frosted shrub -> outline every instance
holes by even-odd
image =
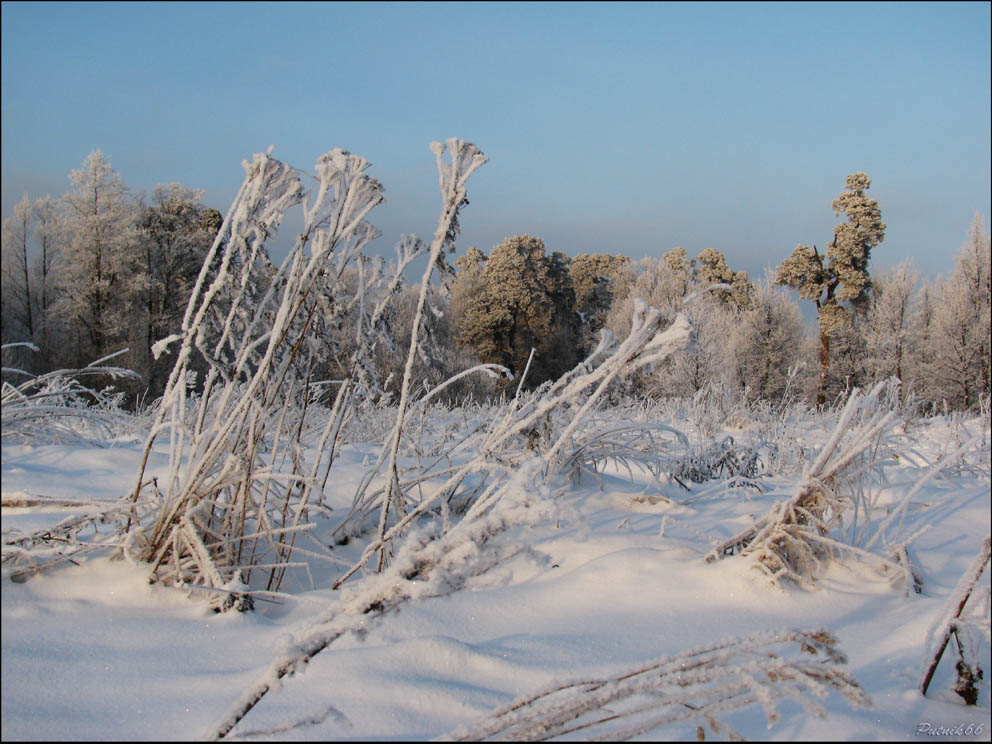
[[[984,432],[976,433],[955,446],[923,470],[923,474],[895,505],[879,505],[878,495],[887,482],[885,471],[907,447],[907,437],[900,432],[899,417],[905,410],[897,394],[898,380],[878,383],[867,395],[855,389],[838,415],[833,434],[806,469],[792,497],[777,503],[751,526],[717,546],[706,558],[711,561],[739,554],[748,558],[775,583],[784,579],[810,587],[828,561],[839,556],[863,562],[894,580],[903,580],[907,591],[921,591],[920,577],[910,562],[907,547],[922,534],[936,515],[934,511],[923,511],[911,528],[905,521],[912,499],[941,472],[982,456]]]
[[[35,441],[54,443],[69,443],[83,441],[100,445],[115,435],[129,431],[132,417],[122,409],[123,393],[110,387],[94,389],[83,382],[91,378],[116,379],[137,378],[137,374],[127,369],[104,365],[110,360],[124,353],[126,349],[97,360],[83,368],[57,370],[37,376],[14,368],[3,367],[4,380],[0,392],[0,436],[11,441]],[[33,344],[16,343],[3,345],[4,352],[15,346],[27,346],[37,351]],[[16,384],[7,380],[8,375],[13,378],[28,378]]]
[[[851,504],[842,487],[845,480],[874,471],[875,459],[865,456],[866,450],[877,449],[879,440],[895,418],[895,413],[878,404],[878,399],[884,385],[880,385],[865,397],[855,390],[841,413],[832,436],[809,467],[792,497],[777,503],[752,526],[719,545],[706,558],[710,561],[739,553],[750,557],[756,566],[774,582],[786,579],[805,585],[813,584],[825,561],[840,549],[856,549],[831,537],[831,531],[840,524],[844,513]],[[882,564],[894,568],[892,561],[879,559]]]

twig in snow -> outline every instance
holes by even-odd
[[[770,726],[779,719],[775,704],[781,700],[797,700],[812,714],[823,718],[826,709],[811,698],[826,697],[830,690],[841,693],[852,705],[867,707],[872,703],[857,681],[836,666],[847,660],[836,648],[836,639],[826,630],[809,631],[777,631],[736,638],[645,663],[605,678],[586,678],[551,685],[538,692],[521,697],[471,726],[463,726],[438,741],[478,741],[496,739],[540,741],[578,733],[583,740],[624,740],[656,732],[675,723],[698,722],[697,736],[705,727],[739,741],[740,735],[720,719],[723,714],[757,703],[764,708]],[[802,652],[826,657],[818,663],[783,658],[773,648],[779,645],[796,643]]]
[[[970,706],[977,703],[977,685],[984,675],[976,661],[966,652],[960,636],[964,630],[960,619],[967,603],[983,571],[990,560],[990,547],[992,536],[987,536],[984,540],[981,550],[959,580],[947,602],[936,627],[931,629],[930,638],[937,641],[935,647],[931,642],[927,647],[927,658],[931,659],[920,683],[921,694],[926,694],[943,654],[952,636],[957,637],[961,658],[957,665],[958,681],[954,689]]]

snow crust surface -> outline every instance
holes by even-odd
[[[748,738],[780,740],[899,740],[927,738],[921,727],[982,726],[979,735],[940,738],[990,740],[988,679],[974,708],[952,693],[954,653],[949,649],[925,698],[917,689],[927,634],[990,527],[990,497],[987,477],[960,472],[933,479],[912,502],[909,521],[926,514],[934,525],[910,546],[925,588],[919,596],[859,562],[832,563],[813,590],[772,587],[743,560],[703,561],[713,544],[748,526],[796,485],[796,478],[768,478],[765,492],[728,488],[682,506],[650,497],[657,487],[646,473],[607,466],[597,478],[583,477],[563,494],[567,518],[514,528],[506,537],[532,547],[450,596],[411,601],[371,625],[362,638],[347,634],[313,659],[302,674],[288,678],[234,729],[231,739],[425,739],[441,736],[557,679],[612,674],[626,666],[732,636],[781,628],[829,628],[850,660],[847,668],[874,700],[872,709],[854,709],[836,694],[824,701],[829,716],[814,719],[793,703],[780,704],[781,721],[769,730],[759,706],[733,714],[726,721]],[[214,614],[203,597],[147,583],[147,567],[98,557],[2,586],[2,739],[7,740],[184,740],[201,736],[268,664],[283,638],[341,597],[329,589],[332,572],[315,572],[316,590],[299,581],[292,600],[256,603],[256,612]],[[131,488],[141,448],[133,441],[108,447],[2,444],[2,473],[5,504],[22,495],[89,501],[113,500]],[[916,456],[934,460],[953,433],[939,416],[920,424],[913,455],[893,464],[878,499],[895,504],[914,484],[900,475]],[[346,509],[373,447],[353,444],[343,452],[327,495],[332,507]],[[26,532],[52,524],[80,510],[70,506],[3,507],[3,529]],[[653,734],[666,739],[694,738],[695,728],[674,726]],[[813,449],[828,436],[824,430],[806,429],[802,444]],[[165,451],[156,449],[151,470],[168,466]],[[673,485],[664,492],[675,501],[690,494]],[[338,546],[343,558],[354,558],[353,546]],[[986,678],[991,667],[987,643],[983,649]],[[988,569],[978,587],[989,587]]]

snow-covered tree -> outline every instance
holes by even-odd
[[[724,254],[712,248],[707,248],[697,256],[695,266],[697,280],[705,285],[724,283],[732,287],[728,290],[718,290],[716,295],[721,302],[731,305],[743,311],[749,307],[754,288],[744,271],[733,271],[727,263]]]
[[[620,337],[628,332],[635,299],[640,299],[671,317],[679,310],[686,312],[696,330],[698,352],[673,354],[660,368],[630,376],[627,383],[631,390],[659,396],[690,396],[712,383],[725,388],[737,385],[734,337],[739,325],[739,315],[749,303],[754,290],[745,273],[731,271],[722,253],[712,249],[705,250],[691,262],[684,247],[675,247],[659,259],[647,258],[634,265],[624,264],[617,273],[617,296],[606,316],[605,327]],[[731,284],[731,290],[715,290],[699,297],[683,310],[683,301],[693,292],[720,283]]]
[[[955,260],[955,268],[950,277],[939,286],[939,300],[935,303],[933,320],[931,373],[940,386],[942,396],[956,407],[969,408],[977,404],[980,395],[990,393],[990,295],[990,239],[981,215],[976,215],[969,230],[968,238]]]
[[[31,202],[26,194],[14,207],[14,215],[2,222],[2,256],[3,342],[12,342],[33,341],[35,331],[34,300],[30,278],[28,253],[32,219]]]
[[[551,317],[548,332],[544,334],[543,351],[545,355],[544,363],[539,366],[540,374],[547,374],[548,379],[556,378],[574,366],[585,354],[585,349],[581,339],[581,324],[580,317],[576,311],[576,298],[570,274],[570,258],[562,252],[555,251],[546,258],[544,279],[546,291],[551,304]]]
[[[830,363],[822,391],[827,401],[839,402],[842,397],[847,397],[855,387],[864,388],[869,386],[871,379],[870,366],[865,341],[868,325],[868,318],[866,312],[857,312],[851,314],[835,331],[830,338]]]
[[[668,274],[668,278],[674,290],[673,296],[684,297],[688,292],[689,283],[692,278],[694,266],[689,262],[686,250],[680,246],[677,246],[662,256],[662,263]]]
[[[868,269],[871,250],[883,240],[885,228],[877,202],[865,194],[872,181],[864,172],[847,176],[844,193],[832,202],[834,215],[845,214],[848,221],[836,226],[825,256],[818,252],[815,245],[812,249],[801,244],[778,267],[775,282],[799,291],[801,298],[813,301],[817,308],[820,342],[820,381],[817,397],[818,406],[825,404],[830,356],[830,338],[839,334],[849,323],[852,309],[864,309],[870,297],[871,280]]]
[[[625,263],[617,273],[615,298],[606,316],[605,327],[618,336],[624,336],[629,330],[635,299],[640,299],[670,315],[680,304],[688,292],[692,276],[685,249],[677,246],[659,259],[647,257],[635,263]]]
[[[755,284],[748,309],[740,315],[733,338],[738,371],[742,385],[746,387],[749,397],[778,401],[786,392],[790,384],[790,373],[800,361],[804,336],[802,315],[794,300],[783,290],[776,288],[770,280]]]
[[[476,246],[471,246],[464,255],[458,258],[454,263],[456,270],[456,276],[451,286],[451,296],[448,308],[448,314],[452,328],[457,333],[462,324],[464,316],[470,307],[475,304],[484,291],[486,286],[485,273],[485,268],[487,257]]]
[[[616,296],[618,279],[621,271],[630,262],[626,256],[601,254],[581,254],[571,259],[568,269],[575,298],[575,305],[581,324],[581,334],[583,350],[592,349],[598,339],[599,333],[605,322],[607,314]]]
[[[142,322],[131,325],[131,341],[136,370],[142,374],[151,398],[160,395],[175,360],[165,353],[157,360],[152,359],[151,348],[159,340],[179,331],[188,300],[210,246],[222,223],[221,213],[201,205],[203,192],[185,188],[177,183],[157,186],[152,193],[151,204],[142,209],[138,217],[141,270],[147,280],[134,301],[134,312],[142,314]]]
[[[873,279],[873,293],[865,327],[864,342],[868,367],[867,371],[870,382],[874,383],[894,376],[904,382],[908,382],[907,367],[913,312],[913,300],[920,277],[913,267],[911,261],[907,259],[888,271],[877,275]]]
[[[136,207],[118,173],[113,170],[99,149],[87,156],[81,169],[72,171],[68,177],[75,188],[65,196],[68,238],[60,265],[60,309],[67,321],[77,328],[80,362],[86,363],[126,343],[128,298],[142,286],[143,280],[137,248],[137,232],[134,225]]]
[[[532,348],[537,350],[527,380],[527,385],[535,385],[558,376],[573,366],[576,359],[574,294],[568,281],[567,260],[562,254],[546,255],[544,242],[539,238],[526,235],[517,235],[506,239],[493,248],[483,270],[484,289],[465,310],[458,329],[458,342],[464,348],[471,348],[482,362],[502,364],[517,376],[524,372]],[[470,260],[478,263],[478,256]]]
[[[907,357],[908,379],[917,393],[926,400],[933,402],[940,400],[940,386],[933,377],[930,369],[933,361],[934,321],[938,288],[929,278],[924,278],[913,300],[913,309],[910,321],[909,352]]]
[[[731,340],[737,326],[736,313],[710,294],[698,298],[682,310],[690,320],[696,332],[697,348],[693,351],[681,351],[674,354],[661,365],[640,378],[643,391],[654,396],[690,397],[709,386],[716,385],[721,391],[735,387],[735,370],[734,345]]]
[[[57,298],[55,284],[58,264],[65,241],[64,218],[58,201],[47,195],[34,201],[32,208],[34,221],[37,251],[32,267],[33,292],[36,303],[36,342],[40,350],[40,365],[47,368],[53,358],[57,356],[55,347],[58,342],[58,334],[63,325],[53,311]]]

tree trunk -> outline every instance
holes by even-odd
[[[825,404],[825,392],[827,383],[829,356],[829,337],[825,332],[821,326],[819,330],[820,338],[820,366],[821,364],[820,376],[817,394],[817,404],[818,408],[822,408]]]

